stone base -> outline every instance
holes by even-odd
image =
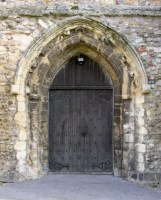
[[[139,181],[154,182],[160,182],[161,180],[161,173],[153,172],[149,173],[147,172],[143,173],[135,172],[133,173],[131,173],[133,174],[129,176],[126,178],[137,182]],[[30,179],[26,177],[25,177],[21,174],[20,173],[7,171],[8,172],[1,172],[0,175],[0,182],[7,183],[15,183],[24,181],[28,181]],[[41,177],[43,177],[42,175]]]
[[[22,174],[17,172],[18,171],[7,171],[5,172],[0,172],[0,182],[5,183],[15,183],[20,182],[33,180],[45,177],[48,173],[48,171],[45,171],[44,173],[34,176],[26,176]]]
[[[128,179],[136,181],[140,181],[153,182],[160,182],[161,180],[161,173],[153,172],[149,173],[147,172],[143,173],[139,173],[135,172],[137,173],[134,172],[133,174],[128,177]]]
[[[7,183],[14,183],[18,182],[27,181],[27,178],[23,176],[23,175],[16,172],[15,173],[13,172],[7,171],[9,172],[1,172],[0,175],[0,182]]]

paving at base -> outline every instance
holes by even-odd
[[[115,177],[111,175],[85,175],[63,174],[53,174],[38,180],[18,183],[0,187],[0,200],[33,200],[37,199],[38,200],[115,200],[119,199],[126,200],[161,200],[161,194],[140,187],[119,178]]]

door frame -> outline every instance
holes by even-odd
[[[147,102],[144,99],[144,94],[150,93],[150,88],[146,71],[142,62],[136,51],[125,37],[110,27],[92,19],[80,16],[82,17],[75,17],[65,20],[60,21],[59,26],[53,25],[42,34],[39,38],[35,39],[25,52],[20,61],[16,70],[11,92],[15,95],[15,102],[18,106],[15,112],[14,120],[16,129],[19,133],[15,142],[14,148],[17,161],[16,168],[21,174],[30,179],[36,178],[48,174],[48,136],[47,132],[48,118],[48,89],[53,78],[70,58],[78,54],[82,53],[99,63],[100,65],[111,78],[114,86],[114,113],[113,134],[114,166],[114,175],[127,177],[130,173],[137,172],[143,172],[146,168],[144,160],[135,155],[139,152],[140,156],[144,158],[146,150],[146,144],[141,140],[137,141],[134,139],[148,133],[147,127],[143,125],[135,126],[135,122],[139,119],[145,120],[145,114],[140,117],[138,110],[143,111]],[[63,34],[67,31],[68,35]],[[133,129],[130,126],[134,124]],[[131,112],[134,115],[131,117]],[[20,152],[23,152],[20,157]],[[127,128],[129,131],[127,134]]]

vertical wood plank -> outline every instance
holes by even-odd
[[[74,94],[74,91],[70,91],[71,97],[69,103],[68,121],[68,135],[69,139],[68,143],[69,155],[70,165],[69,163],[70,168],[69,166],[69,171],[74,171],[74,158],[75,154],[73,152],[74,145],[73,136],[74,138],[73,134],[74,136],[73,131],[73,111],[74,113],[73,109],[74,97],[73,98]]]
[[[102,99],[106,96],[100,96],[109,91],[105,90],[96,90],[92,89],[82,90],[78,89],[72,90],[65,89],[67,90],[58,90],[49,92],[59,93],[58,97],[62,96],[59,100],[55,98],[54,102],[49,101],[49,163],[54,158],[57,163],[64,165],[69,164],[69,169],[63,167],[60,171],[80,172],[103,171],[103,170],[97,166],[102,162],[109,160],[112,162],[112,132],[111,128],[112,118],[112,111],[113,101],[107,101]],[[81,66],[78,62],[78,56],[70,59],[66,66],[59,71],[55,79],[53,80],[52,85],[63,86],[103,86],[112,84],[109,76],[105,76],[103,71],[97,63],[85,56],[85,61]],[[85,137],[81,135],[84,132],[88,134]],[[95,165],[94,169],[91,165]]]

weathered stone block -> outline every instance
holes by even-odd
[[[53,60],[56,59],[56,58],[62,51],[60,47],[56,47],[58,48],[54,49],[54,51],[51,51],[48,56],[48,60],[52,63]]]
[[[156,173],[156,177],[157,181],[161,181],[161,173]]]
[[[20,159],[18,162],[19,166],[21,167],[25,166],[26,162],[25,160]]]
[[[143,163],[138,163],[136,169],[136,170],[140,172],[144,172],[145,168],[145,164]]]
[[[140,126],[144,126],[145,124],[144,118],[142,117],[138,117],[137,122],[138,120],[138,125]]]
[[[154,47],[154,52],[160,53],[161,51],[161,47]]]
[[[18,102],[18,112],[25,112],[26,108],[26,103],[24,102]]]
[[[144,144],[136,144],[135,147],[137,152],[144,153],[145,153],[146,149],[146,145]]]
[[[27,132],[25,131],[20,131],[19,136],[19,140],[22,141],[26,141],[27,137]]]
[[[0,173],[0,182],[9,183],[13,183],[14,182],[15,183],[19,181],[19,174],[18,173],[14,173],[10,171],[11,172],[4,172]]]
[[[124,134],[128,134],[132,133],[133,129],[134,131],[134,125],[133,127],[131,123],[125,123],[126,119],[125,117],[123,128],[123,132]],[[129,119],[128,120],[129,122]]]
[[[1,173],[0,174],[0,182],[8,182],[9,177],[9,173],[7,172],[3,172]]]
[[[47,171],[48,173],[49,167],[47,166],[43,168],[43,171]]]
[[[143,84],[142,88],[142,92],[143,94],[147,94],[150,93],[151,89],[150,84]]]
[[[120,106],[115,105],[114,110],[114,116],[120,116],[121,111],[120,108],[121,110]]]
[[[92,46],[92,48],[97,49],[98,47],[98,43],[94,40],[88,37],[82,37],[81,35],[80,42],[84,43],[88,46]],[[106,51],[106,53],[107,53],[107,52]]]
[[[48,102],[43,102],[42,105],[42,109],[45,110],[43,111],[48,110]]]
[[[42,111],[41,114],[42,121],[47,121],[48,120],[47,113],[49,112],[45,111]]]
[[[11,93],[14,94],[19,94],[19,85],[11,85]]]
[[[156,181],[156,174],[154,173],[150,173],[149,176],[149,181]]]
[[[25,90],[26,94],[30,94],[30,91],[31,93],[30,87],[26,86]]]
[[[20,165],[19,163],[19,171],[18,169],[19,173],[25,174],[26,172],[26,163],[24,161],[24,164]],[[25,177],[21,178],[21,180],[20,181],[25,179],[23,178]]]
[[[38,160],[33,160],[32,165],[33,163],[33,170],[35,167],[35,171],[39,172],[38,171],[38,162],[39,164]]]
[[[117,97],[115,94],[114,99],[114,103],[117,103],[115,104],[120,103],[122,102],[121,95],[117,95]]]
[[[25,160],[26,158],[26,154],[27,154],[25,150],[23,151],[18,151],[16,156],[18,160],[22,160],[21,159]]]
[[[38,70],[38,76],[40,81],[41,81],[44,75],[44,70],[45,72],[48,67],[48,64],[46,63],[41,63]]]
[[[48,96],[48,88],[44,87],[42,88],[42,92],[44,96]]]
[[[149,181],[149,173],[144,173],[144,179],[145,181]]]
[[[147,128],[143,127],[142,126],[139,130],[139,134],[142,135],[147,135],[148,133]]]
[[[77,44],[81,41],[80,40],[79,36],[76,36],[72,37],[72,42],[73,44]],[[66,42],[68,43],[67,40]]]
[[[157,80],[159,81],[156,81],[156,85],[159,86],[161,86],[161,80]]]
[[[144,109],[140,107],[139,109],[138,107],[137,115],[140,117],[144,117]]]
[[[40,20],[39,18],[38,23],[42,28],[46,29],[50,26],[46,23],[41,19]]]
[[[136,156],[136,158],[137,162],[142,163],[144,163],[144,155],[142,153],[138,153],[137,151]]]
[[[120,86],[115,86],[114,89],[114,95],[121,95],[121,90]]]
[[[24,129],[23,130],[26,128],[27,124],[26,125],[27,120],[26,122],[27,118],[27,116],[25,112],[17,112],[14,118],[15,123],[17,124],[20,130]]]
[[[143,181],[143,173],[139,173],[139,181]]]
[[[29,108],[30,112],[35,111],[37,111],[38,113],[39,108],[39,104],[36,100],[36,102],[30,101],[29,106]]]
[[[25,98],[24,95],[17,95],[16,98],[17,96],[17,101],[21,102],[25,102]]]
[[[126,142],[130,143],[134,142],[134,136],[131,134],[124,134],[124,142]]]
[[[15,180],[15,174],[13,173],[9,173],[8,182],[14,182]]]
[[[26,149],[26,142],[22,142],[21,140],[21,142],[17,141],[14,148],[18,151],[25,151]]]
[[[110,46],[106,46],[108,47],[101,46],[100,51],[100,52],[104,54],[107,58],[112,54],[113,50]]]
[[[37,142],[34,142],[34,140],[31,144],[31,149],[33,150],[37,150],[38,146]]]
[[[117,168],[115,168],[114,171],[114,176],[121,177],[122,175],[122,170]]]
[[[16,183],[20,181],[21,181],[19,174],[20,173],[14,173],[13,182]],[[11,181],[9,176],[9,183]],[[26,178],[23,179],[26,180]],[[12,176],[11,175],[11,177],[12,177]]]
[[[31,161],[32,160],[37,160],[38,158],[38,156],[37,151],[32,151],[30,154]]]
[[[137,174],[134,174],[130,177],[136,180],[137,178]]]
[[[119,125],[120,123],[120,117],[114,117],[114,123],[115,125]]]
[[[29,95],[30,100],[33,100],[38,101],[40,99],[40,95],[38,94],[33,93]]]

